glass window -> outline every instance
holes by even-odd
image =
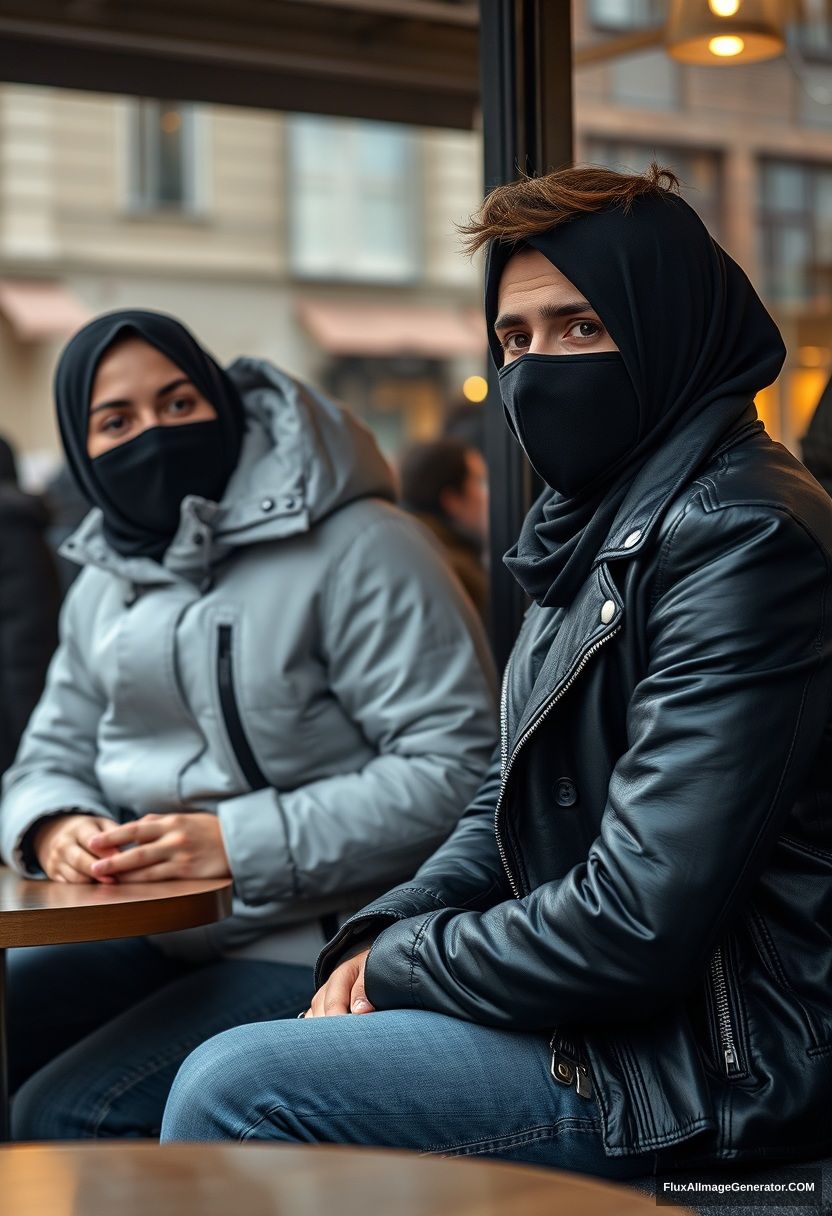
[[[605,140],[589,139],[586,146],[586,158],[589,162],[605,165],[620,171],[643,172],[653,160],[675,172],[681,180],[681,194],[697,212],[712,234],[719,239],[722,226],[723,197],[721,163],[719,155],[708,150],[682,149],[669,146],[630,143]]]
[[[133,209],[141,211],[190,211],[196,207],[194,136],[195,117],[194,107],[155,99],[143,99],[133,103],[131,110],[129,149],[130,181],[130,202]]]
[[[300,276],[402,282],[418,277],[418,157],[414,135],[405,128],[389,124],[350,121],[299,114],[291,119],[289,134],[290,256],[293,271]]]
[[[759,177],[759,208],[761,253],[767,291],[777,302],[806,303],[822,297],[828,285],[823,282],[832,263],[832,166],[806,164],[770,160],[761,162]]]
[[[678,103],[678,80],[679,76],[677,64],[662,50],[627,55],[614,62],[612,72],[612,91],[615,99],[625,104],[664,109],[674,108]]]
[[[662,23],[665,17],[664,5],[661,0],[589,0],[589,15],[591,24],[598,28],[614,30],[629,30],[647,27]]]

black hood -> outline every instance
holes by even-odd
[[[676,194],[643,195],[627,210],[619,206],[583,215],[527,240],[526,244],[544,254],[584,295],[600,317],[620,351],[639,403],[638,441],[624,464],[590,494],[567,499],[548,489],[529,514],[518,544],[506,556],[506,563],[531,596],[547,604],[567,604],[588,573],[633,480],[664,447],[678,445],[677,459],[669,471],[674,480],[687,468],[694,470],[717,447],[720,438],[747,413],[756,393],[776,379],[786,353],[778,330],[741,268],[713,240],[694,211]],[[496,365],[502,365],[502,351],[494,333],[500,276],[516,245],[494,244],[490,251],[485,284],[485,305],[489,342]],[[662,463],[666,475],[669,469],[666,451]]]

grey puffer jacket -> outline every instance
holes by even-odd
[[[26,834],[41,817],[72,808],[119,820],[182,809],[217,812],[234,880],[235,914],[222,924],[161,938],[164,949],[188,957],[211,957],[356,906],[412,871],[451,830],[483,775],[495,736],[494,677],[484,637],[472,609],[427,536],[393,505],[391,475],[367,428],[338,406],[263,361],[240,359],[229,369],[244,398],[248,426],[240,461],[220,505],[191,496],[183,501],[180,526],[162,564],[147,558],[123,558],[106,545],[100,512],[92,512],[62,551],[86,567],[64,603],[61,643],[44,692],[6,779],[0,817],[0,848],[8,865],[36,876]]]

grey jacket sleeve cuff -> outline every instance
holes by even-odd
[[[297,896],[297,886],[294,862],[288,846],[284,817],[279,794],[273,789],[267,788],[226,800],[219,804],[217,812],[236,894],[248,905],[287,901]]]
[[[42,821],[60,814],[86,814],[113,820],[113,814],[109,809],[91,799],[85,799],[77,804],[69,800],[56,807],[54,802],[48,806],[39,806],[36,801],[28,805],[22,798],[15,807],[3,805],[2,822],[2,856],[10,867],[27,878],[43,877],[43,873],[33,856],[31,841],[33,831]]]

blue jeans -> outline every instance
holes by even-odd
[[[168,958],[144,938],[11,950],[8,957],[8,1027],[13,1139],[21,1140],[57,1140],[93,1137],[158,1137],[167,1094],[180,1064],[195,1047],[217,1033],[239,1024],[295,1015],[307,1007],[313,991],[313,976],[310,968],[259,961],[223,961],[197,966]]]
[[[653,1172],[653,1154],[615,1160],[604,1155],[598,1106],[552,1079],[547,1035],[496,1030],[425,1011],[403,1010],[241,1026],[204,1043],[183,1064],[172,1088],[162,1127],[162,1141],[263,1140],[300,1144],[322,1142],[393,1147],[446,1155],[498,1157],[507,1160],[554,1166],[611,1178],[626,1178]]]

